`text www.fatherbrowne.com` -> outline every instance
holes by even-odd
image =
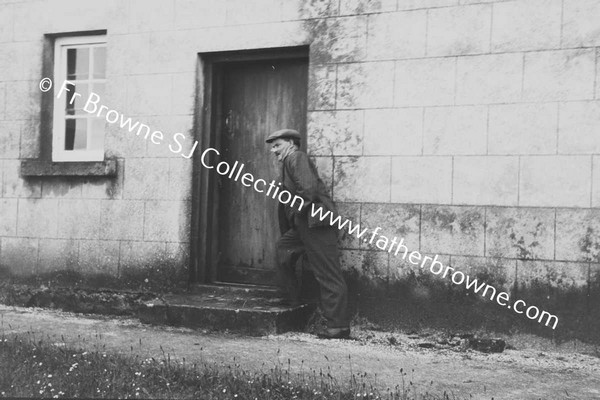
[[[316,208],[314,202],[310,210],[312,218],[317,217],[322,221],[329,219],[330,225],[336,226],[342,231],[345,227],[348,232],[367,243],[372,244],[375,240],[375,244],[380,250],[385,250],[397,256],[401,253],[404,261],[408,256],[408,261],[414,265],[419,265],[422,270],[429,261],[429,268],[430,272],[443,278],[450,276],[451,281],[457,285],[465,284],[466,288],[487,299],[489,290],[489,299],[493,301],[495,299],[498,304],[512,310],[518,314],[524,314],[531,320],[535,320],[548,326],[552,325],[552,329],[555,329],[558,323],[558,317],[534,306],[527,307],[526,301],[520,300],[511,303],[509,294],[505,292],[498,293],[494,287],[471,277],[463,272],[449,266],[444,266],[438,259],[438,254],[433,258],[421,255],[418,251],[409,252],[403,237],[398,241],[397,236],[390,239],[386,236],[379,234],[381,228],[377,227],[368,235],[369,228],[362,228],[357,224],[353,224],[350,220],[334,214],[329,210],[325,212],[321,207]]]

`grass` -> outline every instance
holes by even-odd
[[[164,353],[161,359],[142,359],[132,354],[110,354],[101,350],[87,351],[76,346],[66,347],[63,342],[56,343],[47,336],[47,341],[36,339],[33,333],[4,336],[0,337],[0,397],[91,398],[246,399],[268,400],[299,399],[303,400],[332,399],[388,399],[392,400],[437,399],[452,399],[445,393],[439,396],[430,394],[418,395],[411,381],[406,383],[406,372],[400,370],[400,382],[398,386],[381,391],[366,383],[367,374],[352,374],[348,385],[340,385],[328,371],[309,370],[300,374],[290,372],[289,359],[287,367],[282,362],[265,372],[250,372],[242,370],[235,360],[232,366],[220,367],[206,363],[201,365],[171,360],[170,355]]]

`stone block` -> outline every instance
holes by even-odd
[[[122,198],[123,187],[124,169],[125,160],[119,159],[117,163],[117,175],[115,178],[99,179],[83,179],[81,186],[82,191],[81,196],[84,199],[98,199],[113,200]]]
[[[425,109],[424,126],[423,152],[427,155],[471,155],[486,154],[487,130],[487,107],[481,106],[463,106],[459,107],[438,107]]]
[[[132,0],[128,3],[127,20],[128,32],[145,32],[155,30],[157,26],[162,30],[170,30],[174,28],[173,24],[174,20],[175,8],[176,1],[170,0],[153,3],[151,7],[146,0]]]
[[[44,20],[46,23],[47,29],[41,32],[81,32],[104,28],[112,35],[120,34],[127,32],[128,27],[127,20],[128,12],[124,11],[123,3],[116,0],[109,0],[102,2],[96,2],[92,0],[84,0],[74,3],[68,0],[55,0],[50,3],[45,3],[52,7],[44,15]],[[52,15],[52,18],[48,18],[47,15]]]
[[[364,113],[361,109],[356,111],[340,111],[328,112],[330,111],[309,112],[307,132],[308,140],[307,144],[311,154],[316,155],[361,155],[363,151],[363,125]]]
[[[492,29],[492,52],[517,51],[522,51],[560,48],[561,34],[561,22],[562,0],[521,0],[512,2],[501,2],[494,5]]]
[[[392,202],[421,204],[422,203],[447,204],[451,203],[452,197],[452,157],[436,157],[420,156],[418,157],[392,157],[392,164],[391,197]]]
[[[49,198],[66,199],[81,198],[82,186],[82,182],[79,178],[73,179],[74,178],[52,177],[48,177],[41,181],[41,194],[42,198]]]
[[[489,207],[486,211],[486,256],[523,259],[543,259],[550,260],[554,259],[555,225],[555,214],[553,209],[547,208],[519,208]]]
[[[196,40],[190,40],[190,37],[201,32],[196,31],[192,32],[184,30],[171,31],[150,32],[149,45],[152,52],[152,60],[150,65],[146,66],[148,73],[153,74],[186,73],[195,74],[198,55],[197,56]],[[196,87],[193,83],[189,85],[188,89],[195,91]],[[165,84],[165,90],[164,94],[168,93]]]
[[[517,277],[519,290],[538,289],[549,292],[554,289],[564,292],[571,289],[583,289],[588,285],[589,263],[578,263],[554,261],[523,261],[517,260]]]
[[[80,270],[84,275],[101,274],[106,274],[115,277],[119,276],[119,250],[120,242],[115,240],[81,240],[79,247],[79,260]]]
[[[518,202],[519,162],[518,157],[508,156],[487,156],[461,157],[454,157],[453,190],[452,204],[461,204],[483,205],[487,204],[507,206],[516,206]]]
[[[120,35],[112,35],[110,38],[110,44],[107,48],[107,76],[111,78],[107,80],[107,89],[113,87],[113,78],[119,76],[129,79],[128,75],[133,71],[137,73],[147,73],[150,67],[153,55],[150,50],[150,32],[146,33],[140,33]],[[126,104],[116,103],[112,103],[118,91],[109,91],[111,103],[111,105],[115,107],[119,106],[118,111],[129,114],[129,110],[125,108]],[[126,84],[122,84],[119,91],[126,96]]]
[[[592,207],[600,208],[600,156],[594,156],[593,159],[592,185]]]
[[[417,278],[418,281],[427,282],[433,279],[442,279],[440,275],[433,274],[430,269],[432,261],[437,255],[437,261],[442,263],[445,266],[451,266],[451,256],[447,255],[442,255],[423,253],[418,252],[422,257],[419,259],[413,258],[417,263],[411,263],[408,256],[403,259],[403,253],[398,253],[398,255],[391,254],[389,258],[390,282],[399,282]],[[430,289],[425,287],[425,285],[410,285],[410,290],[415,298],[419,298],[428,297]],[[415,249],[409,249],[409,255]],[[423,257],[429,257],[428,261]],[[441,280],[437,283],[443,283]]]
[[[305,28],[308,32],[312,32],[313,38],[310,57],[313,62],[320,64],[358,61],[364,59],[366,55],[367,25],[367,16],[352,16],[350,17],[331,18],[307,21],[305,24]]]
[[[14,18],[13,11],[13,4],[3,4],[3,12],[0,16],[0,42],[9,42],[13,41],[13,27],[12,22]]]
[[[600,101],[592,101],[590,102],[571,102],[559,104],[558,152],[562,154],[596,154],[600,153],[600,120]]]
[[[281,14],[281,2],[278,0],[257,0],[250,2],[243,0],[230,0],[226,2],[227,6],[226,11],[226,18],[225,23],[228,25],[251,24],[279,21]]]
[[[11,198],[16,197],[38,198],[41,197],[41,181],[38,179],[22,179],[20,176],[20,160],[3,160],[3,197]]]
[[[101,208],[100,217],[102,222],[100,226],[100,239],[123,240],[139,240],[143,239],[144,227],[144,202],[135,200],[101,200]]]
[[[61,238],[86,239],[99,239],[101,226],[106,222],[101,219],[101,204],[100,200],[69,200],[61,199],[58,204],[58,232],[57,237]]]
[[[484,256],[484,207],[441,206],[425,205],[422,207],[421,228],[421,250],[423,253]]]
[[[74,240],[46,239],[40,239],[39,242],[38,268],[37,273],[46,273],[55,271],[74,270],[79,268],[79,245],[78,241]]]
[[[217,0],[203,1],[199,2],[194,0],[175,0],[174,21],[174,26],[180,29],[187,29],[211,26],[221,26],[225,25],[227,9],[227,2]]]
[[[21,129],[20,152],[20,158],[24,159],[31,158],[40,158],[40,119],[37,117],[23,121]]]
[[[339,15],[350,15],[374,13],[382,13],[396,11],[396,0],[345,0],[340,2],[340,6]]]
[[[575,47],[600,46],[600,27],[598,24],[598,15],[600,15],[600,3],[595,0],[564,0],[562,42],[563,47]]]
[[[378,252],[362,250],[341,250],[341,254],[340,261],[343,271],[354,271],[358,273],[359,279],[362,278],[368,281],[387,281],[389,273],[388,258],[388,254],[383,252]]]
[[[158,115],[164,114],[166,110],[171,110],[172,95],[172,80],[170,75],[166,74],[156,74],[152,75],[138,75],[130,76],[127,83],[128,99],[128,104],[127,108],[131,116]]]
[[[521,156],[520,173],[519,205],[524,206],[578,207],[590,207],[591,173],[591,156]]]
[[[595,63],[595,49],[575,49],[571,50],[562,50],[525,53],[523,87],[523,99],[527,101],[543,101],[580,100],[593,99],[594,95]]]
[[[485,283],[494,289],[488,288],[485,297],[490,300],[495,288],[495,293],[493,301],[496,301],[496,295],[503,291],[510,294],[516,283],[516,260],[512,260],[501,258],[479,257],[451,256],[450,266],[461,272],[469,276],[470,281],[477,279],[478,284]],[[454,282],[459,282],[461,279],[460,275],[456,276],[453,282],[451,276],[452,270],[449,271],[446,277],[454,289],[458,287]],[[486,289],[485,285],[476,295],[481,297]],[[465,282],[460,285],[465,288],[466,280],[465,276]]]
[[[122,129],[116,124],[105,124],[105,151],[106,157],[113,158],[122,158],[131,159],[137,157],[146,157],[147,149],[149,140],[145,140],[144,136],[146,132],[145,128],[141,128],[141,124],[148,126],[150,130],[148,138],[156,128],[150,124],[151,117],[142,117],[138,119],[137,117],[131,117],[132,124],[139,122],[135,129],[130,132],[127,128]],[[140,130],[140,136],[136,135],[138,127]]]
[[[0,236],[17,236],[17,207],[18,199],[0,199]]]
[[[600,209],[558,209],[556,212],[556,255],[554,259],[564,261],[573,261],[600,262]]]
[[[37,91],[36,95],[40,98],[39,81],[41,74],[41,62],[31,62],[31,60],[37,60],[41,61],[42,55],[41,41],[38,37],[34,42],[22,42],[0,43],[0,68],[3,72],[3,81],[5,81],[6,95],[6,114],[9,115],[11,108],[15,108],[20,105],[10,103],[8,98],[21,98],[25,99],[28,96],[8,93],[13,84],[24,88],[27,84],[26,80],[33,80],[37,79],[36,83]],[[10,81],[24,81],[20,83]]]
[[[196,71],[191,72],[173,73],[172,75],[172,106],[171,115],[183,115],[190,116],[190,120],[195,111],[195,107],[196,91],[199,86],[196,81]]]
[[[175,158],[169,160],[169,174],[168,191],[169,199],[178,200],[191,200],[192,176],[192,169],[193,165],[191,160],[183,158]]]
[[[40,103],[41,97],[39,89],[39,81],[12,81],[5,83],[6,93],[6,101],[5,118],[8,120],[25,120],[32,119],[39,115],[40,111]]]
[[[284,1],[282,5],[282,15],[284,19],[287,17],[293,19],[307,19],[331,17],[339,14],[339,1],[333,0],[299,0],[295,1]]]
[[[336,99],[336,106],[339,109],[350,108],[367,108],[390,107],[393,105],[394,88],[390,83],[393,79],[394,75],[394,62],[388,62],[356,63],[338,65],[338,73]]]
[[[459,0],[398,0],[398,10],[424,9],[438,7],[453,6],[459,4]]]
[[[521,100],[521,92],[523,68],[523,55],[516,53],[507,54],[497,54],[458,58],[457,65],[456,102],[460,104],[503,103]]]
[[[396,62],[394,90],[394,106],[417,106],[440,105],[454,105],[455,90],[456,62],[456,58],[430,58],[428,59],[421,59],[400,61]]]
[[[182,242],[189,240],[190,232],[190,201],[147,201],[145,209],[144,228],[144,240],[149,241],[159,241]]]
[[[4,82],[0,82],[0,120],[4,120],[5,119],[5,115],[6,101],[5,102],[6,97],[5,92],[6,94],[6,90],[5,88],[6,86]]]
[[[422,153],[423,110],[419,108],[407,108],[405,109],[389,109],[365,110],[364,133],[365,138],[363,151],[365,155],[417,155]]]
[[[126,241],[122,241],[120,245],[119,265],[120,273],[124,273],[128,271],[137,271],[154,265],[160,260],[164,260],[166,257],[165,242],[159,242]]]
[[[184,269],[188,270],[187,269],[190,264],[190,243],[168,242],[166,245],[166,257],[167,261],[175,262],[175,265],[179,266]]]
[[[554,103],[537,103],[533,104],[517,104],[495,105],[490,106],[489,111],[488,142],[488,154],[500,154],[509,155],[526,154],[530,155],[537,154],[555,154],[557,147],[556,130],[557,132],[558,106]]]
[[[333,186],[335,201],[364,202],[390,202],[390,166],[391,162],[389,157],[336,157],[335,161]]]
[[[367,54],[367,58],[373,60],[384,60],[410,58],[417,58],[425,56],[427,13],[424,9],[415,11],[408,11],[378,14],[369,16],[368,25]]]
[[[490,40],[492,5],[484,5],[466,6],[431,9],[429,13],[427,39],[427,56],[435,56],[462,55],[484,53],[490,50]]]
[[[313,66],[309,68],[308,106],[308,110],[330,110],[335,108],[335,97],[337,74],[337,67],[334,65],[326,65],[324,66]]]
[[[38,257],[38,239],[28,238],[18,238],[2,237],[0,240],[0,267],[5,268],[13,274],[20,276],[32,276],[36,273]]]
[[[321,157],[319,156],[315,157],[311,157],[317,169],[319,176],[324,183],[327,189],[330,196],[332,195],[333,177],[333,167],[334,161],[333,157]]]
[[[358,203],[349,203],[339,202],[336,204],[339,213],[342,218],[348,220],[352,226],[360,225],[361,221],[360,217],[361,213],[361,205]],[[347,224],[343,230],[338,233],[338,243],[341,249],[359,249],[360,246],[356,231],[351,234],[347,231],[350,224]]]
[[[58,200],[52,199],[19,199],[18,209],[17,232],[18,236],[36,237],[57,238],[58,220]]]
[[[159,144],[148,141],[146,148],[146,153],[148,157],[160,157],[181,158],[183,153],[187,158],[191,152],[195,142],[193,128],[193,116],[169,116],[163,115],[144,118],[152,130],[162,132],[163,136],[162,140],[155,139]],[[177,133],[182,133],[185,137],[177,136],[177,143],[174,136]],[[137,137],[138,141],[142,141],[144,139]],[[196,147],[197,152],[200,147]]]
[[[124,198],[129,199],[165,199],[169,197],[169,158],[148,158],[136,159],[132,158],[127,160],[125,166],[124,193]]]
[[[297,46],[304,46],[312,41],[312,35],[317,33],[326,31],[327,20],[320,19],[305,21],[293,21],[214,27],[185,31],[179,31],[182,38],[188,42],[185,46],[189,49],[185,53],[193,55],[204,52],[249,49],[271,48]],[[326,49],[323,42],[318,49],[311,46],[311,50],[318,50],[318,55],[329,57],[326,53]],[[325,62],[312,56],[311,60],[317,64],[321,64]],[[348,42],[344,42],[348,46],[353,45]],[[344,56],[340,50],[340,57]]]
[[[0,158],[5,159],[14,159],[19,158],[20,150],[21,121],[0,121]],[[4,95],[3,92],[0,88],[0,96]],[[0,109],[3,107],[0,103]]]
[[[369,203],[362,206],[361,217],[360,224],[362,228],[369,228],[365,235],[361,238],[360,243],[361,248],[376,251],[384,251],[393,255],[398,247],[392,243],[393,238],[398,244],[400,241],[409,249],[409,253],[419,249],[420,221],[420,206],[416,205],[390,204],[377,204]],[[403,251],[397,253],[401,256]],[[378,232],[374,232],[378,228]]]

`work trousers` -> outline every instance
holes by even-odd
[[[315,277],[320,287],[320,303],[322,312],[330,328],[348,328],[349,324],[347,287],[342,274],[339,259],[339,252],[337,244],[337,230],[332,227],[321,227],[309,228],[306,215],[302,216],[296,215],[292,222],[292,228],[285,232],[277,243],[277,259],[278,271],[281,285],[291,298],[296,300],[300,290],[295,271],[296,264],[300,257],[305,254]]]

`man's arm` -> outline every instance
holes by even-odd
[[[318,177],[317,172],[306,153],[300,151],[296,151],[288,156],[285,161],[288,162],[288,167],[287,171],[295,185],[297,194],[305,200],[304,206],[302,211],[309,206],[310,203],[317,202],[319,198],[318,183]]]

